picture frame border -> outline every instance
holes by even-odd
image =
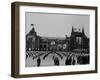
[[[97,66],[98,60],[97,62],[98,58],[97,51],[98,51],[97,44],[97,39],[98,41],[97,36],[98,36],[97,33],[98,28],[97,27],[97,23],[98,25],[97,20],[97,15],[98,11],[96,6],[89,6],[73,5],[58,4],[54,4],[40,3],[24,2],[14,2],[12,3],[11,4],[11,76],[16,78],[35,77],[51,76],[65,75],[80,74],[96,73],[98,72],[98,64]],[[20,66],[19,61],[19,37],[20,33],[19,26],[20,23],[19,18],[20,14],[19,13],[19,7],[23,5],[24,6],[33,6],[46,7],[65,8],[81,9],[95,10],[95,70],[84,71],[68,72],[62,72],[50,73],[34,74],[26,74],[24,75],[25,74],[21,75],[19,73],[20,69],[19,64]]]

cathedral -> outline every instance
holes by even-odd
[[[58,51],[89,51],[89,38],[85,35],[84,28],[81,29],[83,30],[76,31],[78,30],[73,27],[72,28],[72,29],[70,37],[67,37],[67,35],[65,35],[65,38],[58,38],[54,37],[56,38],[46,37],[42,37],[38,35],[37,34],[34,28],[34,26],[26,36],[26,51],[32,51],[36,50],[41,51],[49,51],[53,50]]]

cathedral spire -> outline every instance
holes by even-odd
[[[74,32],[74,29],[72,25],[72,32]]]
[[[86,36],[84,31],[84,27],[82,27],[82,33],[85,37]]]
[[[84,33],[84,27],[82,27],[82,33]]]

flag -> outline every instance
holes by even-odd
[[[34,26],[34,24],[31,24],[31,26]]]

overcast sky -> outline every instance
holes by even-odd
[[[84,27],[84,30],[87,37],[89,37],[89,25],[90,27],[89,23],[90,19],[89,21],[89,15],[82,15],[66,14],[52,14],[48,13],[50,14],[46,13],[29,13],[29,12],[25,14],[25,18],[26,22],[25,21],[26,25],[26,34],[30,32],[29,31],[32,29],[33,25],[32,27],[31,24],[34,24],[35,31],[37,32],[37,35],[47,37],[62,37],[62,38],[66,36],[64,35],[70,36],[72,28],[72,25],[74,28],[78,28],[79,30],[79,27],[81,31],[82,27]]]

